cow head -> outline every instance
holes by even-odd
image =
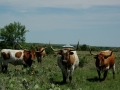
[[[40,46],[37,46],[36,49],[36,55],[39,56],[43,56],[43,58],[46,54],[45,50],[46,48],[47,47],[44,48]]]
[[[110,55],[99,54],[93,57],[96,59],[96,66],[101,67],[101,68],[104,67],[105,63],[105,59],[106,59],[112,55],[112,51]]]
[[[34,61],[36,53],[35,50],[31,50],[27,51],[29,50],[24,50],[24,60],[29,60],[27,59]]]
[[[106,59],[112,55],[112,50],[111,53],[107,54],[109,53],[105,54],[105,52],[101,52],[98,54],[94,54],[92,53],[90,48],[89,48],[91,56],[92,54],[96,60],[96,66],[98,67],[102,67],[100,68],[104,67],[105,61]]]
[[[37,51],[41,51],[42,47],[41,46],[37,46],[36,49]]]
[[[72,57],[71,55],[75,54],[71,51],[73,50],[65,49],[61,49],[63,50],[59,50],[57,54],[61,55],[63,65],[64,64],[70,65],[73,64],[72,60],[73,62]]]
[[[36,51],[34,50],[30,50],[31,60],[34,61],[36,55]]]
[[[64,63],[66,63],[72,65],[74,63],[75,57],[73,54],[75,53],[71,51],[76,51],[74,49],[68,48],[60,49],[62,50],[57,50],[53,49],[53,48],[50,44],[51,49],[55,52],[57,52],[58,55],[61,55],[62,61]]]
[[[28,59],[28,58],[33,61],[34,61],[36,53],[35,50],[27,50],[22,47],[20,43],[17,42],[17,43],[20,47],[20,48],[24,50],[24,59]]]
[[[61,55],[62,56],[62,60],[65,62],[66,62],[70,59],[70,55],[73,55],[73,51],[72,53],[71,50],[65,49],[61,50],[59,50],[57,54]]]

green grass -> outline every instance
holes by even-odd
[[[95,64],[94,65],[95,61],[94,59],[89,53],[89,52],[82,51],[77,53],[79,57],[81,61],[82,59],[83,66],[76,69],[73,74],[73,83],[69,83],[69,81],[67,78],[67,83],[62,85],[62,84],[59,83],[62,81],[62,76],[60,68],[57,65],[57,57],[55,57],[52,55],[46,56],[43,60],[42,64],[38,64],[36,60],[35,64],[34,62],[31,68],[23,69],[22,71],[22,66],[14,66],[10,64],[9,65],[9,73],[5,74],[4,74],[0,72],[0,90],[120,90],[120,62],[119,57],[120,59],[120,54],[119,52],[115,52],[116,62],[116,79],[114,80],[113,81],[111,69],[110,71],[109,69],[108,75],[105,82],[99,82],[97,79],[98,76],[96,71]]]

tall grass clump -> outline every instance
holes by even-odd
[[[81,68],[85,66],[86,63],[88,63],[87,58],[85,56],[81,58],[79,63],[79,67],[81,67]]]

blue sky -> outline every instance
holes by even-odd
[[[19,22],[23,25],[25,25],[27,30],[29,30],[30,31],[26,33],[26,42],[39,43],[49,43],[49,41],[54,44],[77,44],[78,40],[80,41],[80,44],[85,44],[93,46],[105,46],[120,47],[120,0],[0,0],[0,28],[3,28],[4,26],[14,22]]]

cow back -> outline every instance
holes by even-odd
[[[15,60],[19,59],[23,59],[23,50],[18,50],[6,49],[2,49],[1,52],[1,54],[4,60],[6,59]]]

